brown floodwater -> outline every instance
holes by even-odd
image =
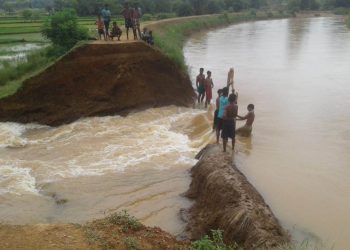
[[[188,189],[190,179],[188,169],[196,163],[194,157],[198,150],[212,139],[209,116],[206,111],[171,106],[162,108],[151,109],[124,117],[115,116],[109,117],[89,118],[55,128],[31,124],[27,125],[12,123],[0,123],[0,223],[20,224],[74,222],[81,223],[97,218],[103,217],[111,212],[125,210],[149,226],[158,226],[176,235],[183,231],[185,224],[181,220],[179,214],[180,209],[190,207],[190,201],[180,195]]]
[[[239,92],[239,113],[244,114],[248,103],[254,103],[256,107],[256,119],[251,140],[238,138],[239,145],[234,159],[240,169],[261,193],[283,225],[290,230],[294,237],[300,241],[305,239],[319,244],[327,249],[345,250],[350,248],[350,97],[350,31],[346,26],[342,17],[320,17],[251,22],[237,25],[196,35],[189,40],[184,49],[186,60],[194,79],[200,66],[212,71],[216,90],[224,86],[228,69],[233,66],[235,70],[235,87]]]

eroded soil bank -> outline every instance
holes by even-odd
[[[14,225],[0,225],[0,250],[15,249],[26,249],[30,250],[43,249],[53,249],[57,250],[66,249],[92,250],[103,249],[142,249],[149,250],[160,249],[158,250],[172,249],[176,250],[187,249],[189,245],[189,241],[177,241],[175,237],[157,228],[146,227],[141,224],[132,217],[122,213],[114,214],[104,219],[94,221],[85,225],[71,224],[43,225],[45,224],[16,226]]]
[[[224,239],[229,243],[235,242],[245,249],[270,249],[282,244],[289,242],[289,237],[286,231],[282,228],[269,207],[264,201],[262,197],[246,178],[232,163],[232,155],[227,153],[222,153],[221,147],[214,145],[208,145],[198,156],[201,160],[191,169],[191,174],[193,179],[186,196],[196,201],[188,212],[188,231],[190,239],[198,239],[209,233],[213,229],[219,229],[224,231]]]
[[[55,126],[71,122],[83,117],[125,114],[131,110],[170,105],[187,106],[191,104],[194,96],[194,92],[189,78],[169,59],[160,52],[141,42],[132,42],[117,44],[90,44],[79,47],[43,72],[25,81],[22,88],[13,96],[0,100],[0,121],[8,121],[24,123],[37,123]]]

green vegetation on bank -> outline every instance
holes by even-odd
[[[347,25],[350,29],[350,13],[347,18]]]
[[[74,10],[68,9],[60,12],[57,12],[53,15],[47,18],[42,28],[42,33],[47,39],[51,41],[51,46],[28,54],[26,60],[13,64],[6,62],[1,63],[2,68],[0,68],[0,98],[13,94],[21,86],[21,82],[25,78],[27,78],[35,73],[40,71],[52,63],[58,58],[66,53],[81,41],[88,39],[88,31],[78,25],[77,16]]]
[[[190,250],[236,250],[241,249],[235,244],[231,245],[227,245],[224,243],[223,236],[223,232],[220,230],[212,230],[211,233],[211,237],[207,236],[208,235],[204,236],[201,240],[194,241],[191,245]]]
[[[167,24],[157,26],[157,31],[154,36],[155,46],[157,47],[172,60],[185,71],[187,70],[183,53],[183,45],[186,39],[187,35],[193,32],[203,30],[207,30],[212,28],[246,21],[288,17],[288,14],[281,12],[257,12],[254,10],[241,13],[227,13],[218,15],[204,16],[189,19],[178,22],[174,24],[167,25]]]

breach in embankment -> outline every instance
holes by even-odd
[[[168,58],[158,51],[141,42],[132,42],[117,44],[90,44],[79,47],[41,73],[25,81],[22,88],[13,96],[0,100],[0,121],[10,121],[24,123],[37,123],[55,126],[71,122],[83,117],[108,115],[125,114],[132,110],[169,105],[187,106],[191,104],[194,96],[194,92],[189,77],[185,74]]]

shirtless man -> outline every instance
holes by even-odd
[[[196,79],[196,85],[198,93],[198,103],[202,103],[204,99],[205,95],[205,78],[204,69],[202,68],[200,68],[200,72]]]
[[[234,150],[235,144],[235,135],[236,119],[238,112],[238,106],[235,102],[236,96],[233,94],[231,94],[228,99],[229,99],[229,103],[225,108],[225,110],[223,120],[223,127],[221,136],[223,140],[223,152],[226,152],[226,147],[228,142],[228,138],[232,138],[232,150]]]
[[[234,68],[230,68],[229,73],[228,71],[227,83],[227,87],[229,90],[230,86],[232,87],[232,91],[234,91]],[[231,93],[235,94],[234,92]]]
[[[242,127],[236,130],[236,133],[242,136],[243,136],[247,137],[251,135],[252,130],[252,126],[255,119],[254,106],[253,104],[249,104],[247,108],[248,109],[248,113],[244,116],[237,116],[240,118],[237,120],[246,120],[246,124]]]

